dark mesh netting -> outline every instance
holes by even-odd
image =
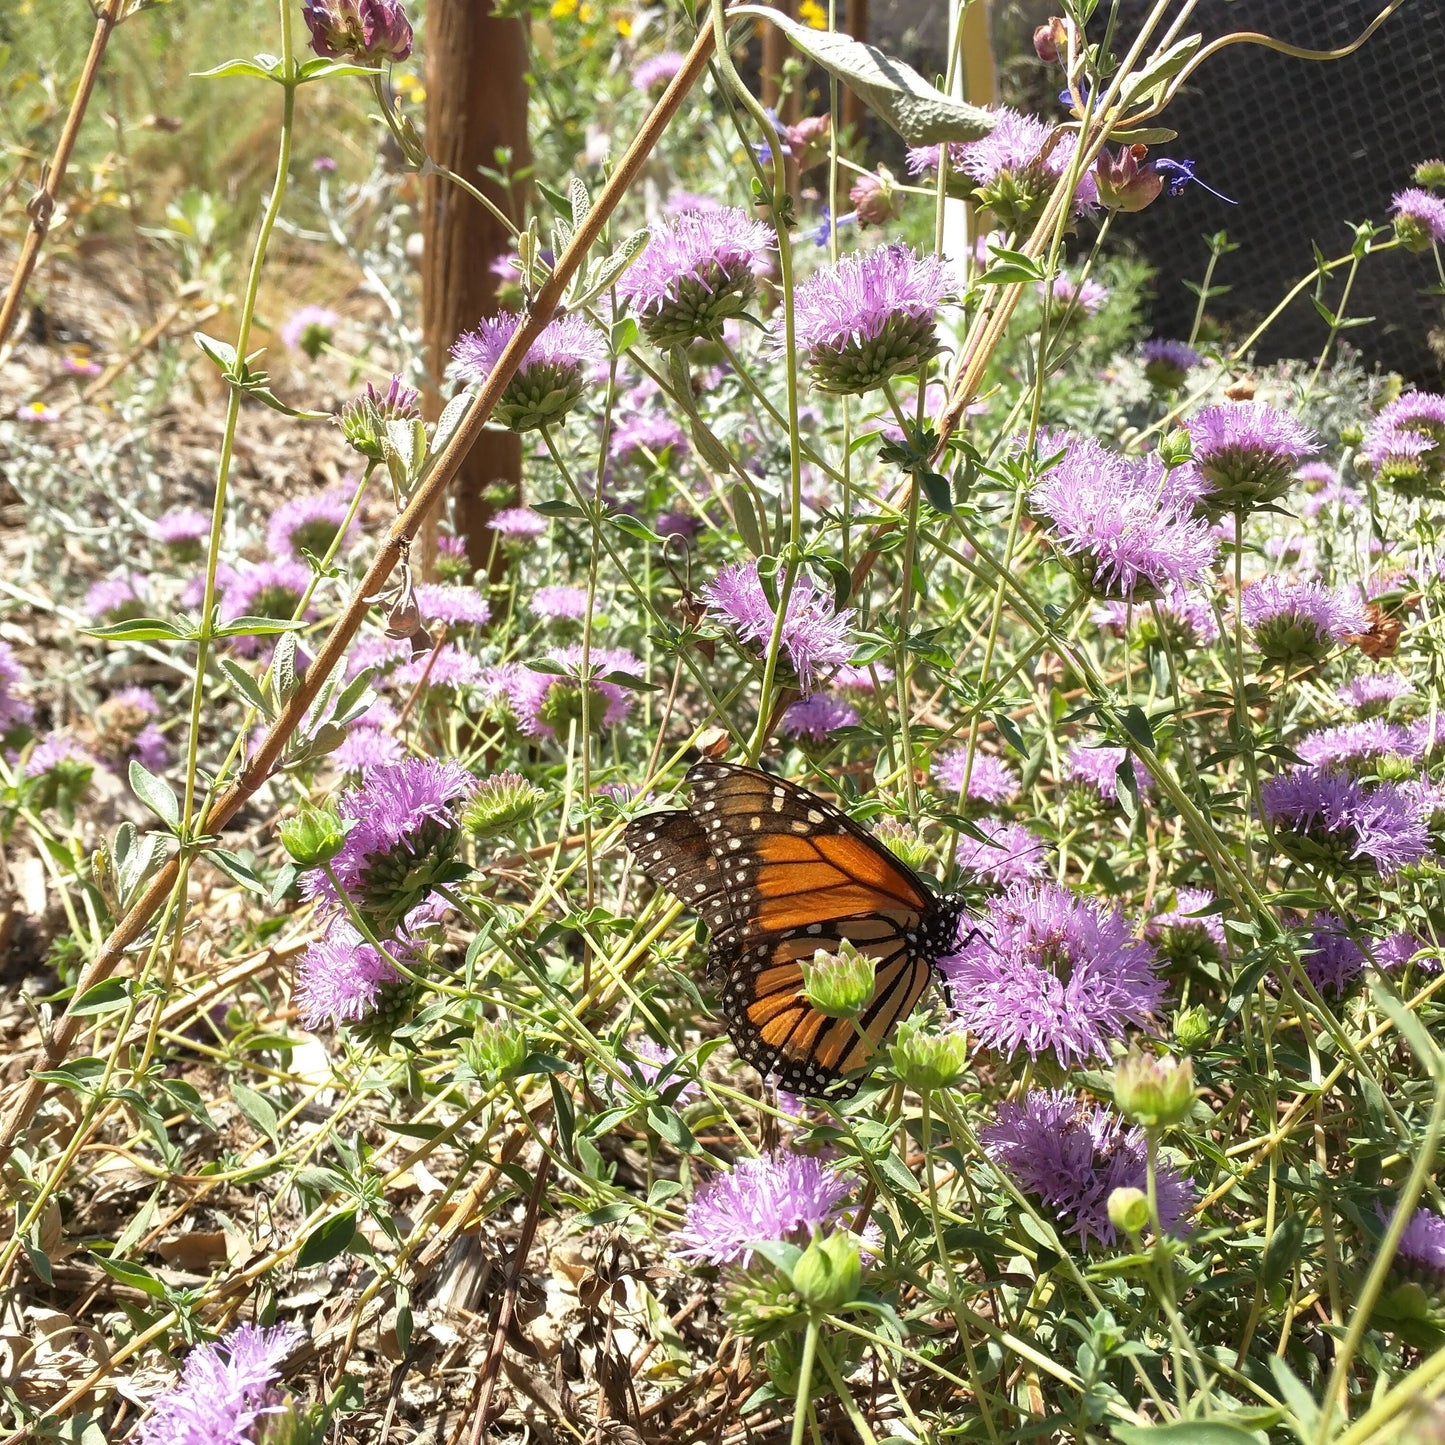
[[[1209,254],[1203,237],[1223,229],[1241,248],[1221,258],[1214,281],[1233,290],[1210,302],[1210,311],[1239,336],[1270,311],[1312,264],[1311,240],[1330,258],[1349,249],[1349,222],[1387,219],[1392,193],[1410,185],[1414,164],[1445,151],[1445,2],[1410,0],[1355,55],[1329,64],[1302,61],[1254,46],[1236,45],[1209,60],[1162,118],[1180,137],[1156,153],[1195,160],[1199,177],[1239,202],[1231,207],[1192,185],[1178,198],[1165,197],[1119,226],[1160,272],[1153,321],[1159,335],[1186,336],[1197,300],[1179,281],[1200,281]],[[1353,288],[1347,314],[1376,319],[1344,334],[1363,357],[1426,385],[1440,385],[1441,357],[1432,353],[1429,334],[1442,326],[1440,297],[1423,294],[1437,279],[1433,258],[1398,252],[1366,259]],[[1233,30],[1258,30],[1299,46],[1326,50],[1351,42],[1378,13],[1384,0],[1202,0],[1188,26],[1210,39]],[[1263,358],[1315,355],[1327,334],[1326,325],[1305,295],[1270,330],[1258,347]],[[1151,5],[1142,0],[1123,0],[1120,35],[1133,36]],[[1325,304],[1337,305],[1343,279],[1337,272]]]

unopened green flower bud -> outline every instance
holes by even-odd
[[[1195,1092],[1192,1062],[1187,1055],[1180,1060],[1172,1056],[1160,1057],[1135,1049],[1117,1064],[1114,1076],[1114,1099],[1122,1113],[1135,1122],[1151,1128],[1177,1124],[1187,1117],[1193,1105]]]
[[[810,1243],[793,1269],[793,1288],[804,1304],[814,1313],[834,1313],[851,1303],[857,1296],[862,1280],[861,1256],[855,1242],[846,1233],[835,1233]]]
[[[1407,758],[1399,754],[1391,753],[1376,760],[1375,771],[1382,782],[1405,783],[1416,775],[1417,765]]]
[[[387,426],[392,421],[416,422],[420,417],[417,391],[402,384],[401,377],[394,375],[387,390],[381,393],[372,383],[367,383],[363,392],[343,406],[340,415],[340,425],[344,439],[356,451],[370,460],[378,462],[385,460],[389,444]]]
[[[1445,187],[1445,160],[1433,158],[1419,163],[1414,170],[1413,179],[1417,185],[1433,189]]]
[[[1187,429],[1179,428],[1169,431],[1158,443],[1157,454],[1160,461],[1166,468],[1173,469],[1189,461],[1192,456],[1192,439]]]
[[[1107,1201],[1107,1213],[1112,1224],[1122,1233],[1135,1237],[1147,1230],[1150,1220],[1148,1201],[1143,1191],[1133,1187],[1122,1187],[1112,1190]]]
[[[885,817],[877,823],[874,829],[874,837],[902,861],[916,871],[923,869],[928,862],[932,851],[931,845],[913,828],[899,820]]]
[[[1362,443],[1364,435],[1363,428],[1357,424],[1350,424],[1341,428],[1340,433],[1341,445],[1347,447],[1357,447]]]
[[[845,938],[835,954],[819,948],[810,963],[804,959],[802,965],[804,997],[813,1008],[829,1018],[857,1018],[871,1001],[875,987],[875,960],[861,952]]]
[[[294,862],[303,869],[320,867],[334,858],[344,845],[347,829],[332,809],[304,805],[296,815],[281,821],[278,832],[283,847]]]
[[[529,1053],[528,1038],[523,1030],[507,1021],[483,1020],[476,1028],[473,1038],[463,1044],[464,1056],[469,1066],[479,1079],[491,1083],[516,1077]]]
[[[798,1297],[789,1282],[776,1271],[755,1260],[748,1270],[734,1269],[726,1272],[723,1300],[723,1314],[730,1328],[740,1336],[752,1339],[764,1339],[776,1336],[798,1318],[800,1313]]]
[[[1208,1041],[1212,1032],[1212,1022],[1206,1009],[1200,1005],[1176,1012],[1173,1022],[1174,1040],[1182,1050],[1190,1051],[1199,1047]]]
[[[546,794],[517,773],[504,772],[483,780],[470,799],[462,814],[462,824],[474,837],[484,840],[511,832],[534,817],[546,800]]]
[[[968,1065],[967,1039],[962,1033],[936,1031],[917,1023],[905,1021],[899,1025],[889,1049],[894,1071],[905,1085],[921,1093],[950,1087],[962,1077]]]

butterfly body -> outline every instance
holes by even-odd
[[[625,839],[647,876],[699,912],[710,932],[709,969],[720,977],[722,1010],[739,1055],[780,1086],[801,1094],[843,1096],[858,1087],[847,1075],[869,1063],[898,1020],[910,1013],[930,981],[935,960],[952,948],[965,907],[957,897],[937,898],[918,876],[854,821],[813,793],[755,769],[706,761],[689,770],[692,799],[687,809],[646,815],[629,824]],[[845,940],[875,960],[875,994],[856,1022],[822,1016],[803,997],[802,964],[820,948],[834,953]]]

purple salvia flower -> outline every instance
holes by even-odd
[[[527,610],[534,616],[544,621],[579,620],[586,617],[588,612],[588,591],[586,587],[558,584],[539,587],[526,604]]]
[[[1164,987],[1156,975],[1154,949],[1132,936],[1123,914],[1052,883],[1015,887],[990,901],[974,935],[958,953],[938,961],[956,1027],[970,1031],[986,1046],[1010,1055],[1022,1049],[1034,1057],[1050,1053],[1066,1067],[1093,1057],[1108,1060],[1110,1040],[1122,1039],[1129,1024],[1143,1025],[1163,1002]]]
[[[1413,751],[1420,757],[1428,757],[1445,742],[1445,717],[1437,713],[1434,717],[1427,715],[1409,724],[1407,728],[1410,738]]]
[[[345,57],[359,64],[368,65],[404,61],[411,53],[413,31],[400,0],[305,0],[302,15],[311,33],[312,48],[319,57],[330,59]]]
[[[435,886],[453,879],[453,860],[460,835],[454,812],[475,788],[475,778],[457,763],[419,756],[374,771],[361,786],[340,796],[337,812],[350,827],[344,847],[330,864],[334,879],[319,869],[303,875],[304,895],[339,904],[338,885],[356,906],[376,918],[378,937],[391,932],[402,917],[429,895]]]
[[[1005,888],[1023,884],[1042,877],[1046,871],[1045,844],[1022,824],[984,820],[977,825],[987,842],[959,833],[955,857],[958,867],[975,880]]]
[[[1362,763],[1393,755],[1417,760],[1422,754],[1416,741],[1404,727],[1376,718],[1314,731],[1295,745],[1294,750],[1304,764],[1317,768]]]
[[[1211,517],[1246,513],[1276,500],[1289,489],[1297,465],[1318,449],[1311,434],[1290,415],[1262,402],[1225,403],[1204,409],[1188,423],[1195,465],[1211,488],[1201,503]]]
[[[220,1341],[198,1345],[188,1354],[178,1383],[158,1399],[140,1434],[141,1445],[250,1445],[256,1437],[256,1429],[265,1416],[280,1408],[272,1391],[283,1359],[304,1338],[301,1329],[289,1324],[263,1328],[245,1323]]]
[[[1056,448],[1060,441],[1067,443],[1066,453],[1031,491],[1031,509],[1047,520],[1056,546],[1074,568],[1082,585],[1103,599],[1145,601],[1186,587],[1207,575],[1219,546],[1205,522],[1177,503],[1169,489],[1176,477],[1166,476],[1156,462],[1128,460],[1086,439],[1067,436],[1047,439],[1040,447]]]
[[[1431,191],[1419,188],[1408,188],[1393,195],[1391,210],[1396,235],[1407,250],[1422,252],[1445,240],[1445,200]]]
[[[427,621],[444,622],[450,627],[484,626],[490,619],[490,606],[487,600],[477,589],[467,586],[440,584],[420,584],[415,587],[415,598],[423,616]]]
[[[325,307],[308,304],[291,313],[280,329],[281,340],[289,348],[300,351],[315,361],[330,342],[339,318],[335,312]]]
[[[354,726],[331,755],[337,766],[344,774],[359,775],[363,780],[377,769],[394,765],[402,761],[405,755],[402,745],[391,733],[380,727]]]
[[[225,592],[221,609],[222,622],[233,623],[244,617],[256,617],[277,621],[291,620],[312,581],[313,574],[307,565],[294,559],[279,559],[247,565],[237,569]],[[240,655],[253,656],[260,650],[258,636],[239,635],[229,638],[230,647]],[[315,607],[309,604],[304,618],[309,621],[316,616]]]
[[[1092,1238],[1109,1247],[1117,1241],[1117,1231],[1108,1216],[1108,1197],[1116,1187],[1146,1188],[1148,1143],[1143,1128],[1129,1126],[1107,1108],[1077,1098],[1069,1090],[1032,1090],[1022,1102],[1001,1102],[994,1123],[982,1130],[979,1138],[990,1158],[1008,1172],[1023,1193],[1036,1197],[1087,1248]],[[1169,1161],[1156,1163],[1156,1195],[1161,1224],[1167,1233],[1176,1233],[1193,1200],[1193,1187]]]
[[[645,93],[657,89],[671,81],[680,72],[685,60],[683,53],[673,50],[668,50],[642,60],[636,65],[632,74],[632,83],[634,88]]]
[[[791,1241],[802,1244],[826,1225],[839,1221],[841,1202],[856,1188],[857,1179],[838,1173],[816,1158],[781,1150],[755,1159],[741,1159],[729,1174],[717,1176],[699,1188],[687,1210],[674,1253],[693,1264],[748,1264],[758,1243]]]
[[[1070,312],[1074,315],[1092,316],[1100,310],[1108,298],[1109,292],[1106,287],[1091,278],[1078,282],[1066,274],[1058,274],[1051,284],[1039,282],[1036,289],[1041,299],[1052,302],[1054,311],[1060,315]]]
[[[110,625],[144,616],[148,600],[147,576],[139,572],[125,571],[93,583],[87,592],[84,603],[85,609],[97,623]]]
[[[795,296],[796,344],[808,360],[815,385],[825,391],[856,395],[877,388],[901,372],[916,370],[939,350],[935,329],[937,308],[952,288],[946,269],[935,255],[920,256],[907,246],[896,244],[843,257],[836,266],[821,269],[799,287]],[[774,329],[775,342],[782,346],[782,330]]]
[[[33,718],[33,707],[30,702],[16,695],[16,686],[28,686],[30,679],[10,644],[0,640],[0,734],[7,732],[19,724],[29,724]]]
[[[1146,378],[1151,385],[1161,390],[1173,390],[1183,384],[1189,371],[1202,363],[1202,357],[1194,348],[1182,341],[1160,338],[1147,340],[1142,344],[1140,352]]]
[[[565,670],[563,675],[537,672],[523,666],[512,667],[499,677],[500,687],[524,734],[534,737],[551,737],[565,742],[570,723],[582,720],[582,674],[583,648],[579,644],[549,651],[547,660]],[[588,722],[594,728],[614,727],[628,717],[634,701],[623,685],[606,679],[611,672],[640,677],[644,665],[631,653],[624,650],[593,647],[588,655],[591,698],[588,710]]]
[[[1169,961],[1176,964],[1196,961],[1217,962],[1226,955],[1226,935],[1222,917],[1217,911],[1204,913],[1218,901],[1213,893],[1205,889],[1182,887],[1176,890],[1174,908],[1156,913],[1147,923],[1145,935]]]
[[[494,514],[487,524],[488,528],[497,532],[505,539],[519,541],[543,535],[547,530],[549,521],[541,515],[525,507],[515,507],[501,510]]]
[[[694,341],[720,338],[724,322],[741,315],[754,295],[756,278],[768,270],[768,253],[775,243],[774,232],[740,208],[683,211],[658,229],[619,283],[619,295],[632,303],[645,336],[660,349],[685,346]]]
[[[272,559],[301,558],[303,550],[321,559],[339,536],[347,517],[352,496],[343,488],[334,488],[313,496],[292,498],[276,509],[267,525],[267,550]]]
[[[433,652],[428,652],[402,663],[393,674],[393,680],[398,687],[408,691],[424,683],[428,690],[447,689],[456,692],[485,685],[486,669],[473,655],[457,644],[447,642]]]
[[[944,791],[956,796],[963,792],[965,776],[967,774],[967,798],[989,805],[999,805],[1017,797],[1020,789],[1019,775],[1006,763],[995,755],[974,751],[972,769],[968,768],[968,751],[967,747],[951,750],[938,756],[931,769],[934,782]]]
[[[608,348],[604,339],[582,315],[568,315],[550,321],[531,346],[495,408],[491,420],[518,433],[540,428],[559,420],[583,398],[587,371],[605,362]],[[478,386],[485,382],[523,320],[514,313],[502,311],[482,319],[476,331],[461,334],[451,350],[458,374],[466,384]]]
[[[819,743],[825,742],[830,734],[841,728],[855,726],[859,723],[859,714],[851,705],[839,698],[823,693],[816,693],[799,699],[789,706],[782,719],[781,730],[786,736],[806,739]]]
[[[675,420],[663,414],[648,412],[637,412],[620,420],[613,429],[609,440],[608,455],[613,461],[644,460],[648,453],[659,458],[670,449],[680,458],[688,449],[687,434]]]
[[[399,663],[412,660],[413,648],[409,638],[391,638],[373,634],[360,637],[353,645],[347,657],[346,674],[349,681],[364,671],[385,671]]]
[[[204,543],[210,536],[211,518],[197,508],[175,508],[161,515],[152,525],[153,535],[171,554],[177,561],[193,562],[201,557]]]
[[[1386,877],[1431,855],[1429,832],[1407,793],[1391,783],[1369,788],[1348,774],[1302,767],[1266,780],[1261,789],[1262,808],[1273,829],[1276,843],[1290,855],[1328,870],[1358,874],[1376,872]]]
[[[1294,580],[1279,574],[1271,574],[1245,588],[1241,601],[1243,621],[1250,628],[1262,657],[1269,663],[1289,667],[1318,661],[1336,645],[1345,641],[1350,635],[1367,632],[1371,624],[1363,605],[1341,590],[1332,590],[1319,582]]]
[[[854,612],[834,613],[832,599],[821,592],[807,573],[797,575],[789,598],[782,630],[782,647],[805,693],[813,691],[822,674],[847,662],[853,651],[847,635]],[[750,560],[723,568],[712,582],[703,587],[702,594],[710,609],[734,629],[741,640],[766,649],[774,629],[775,613],[764,592],[755,561]]]
[[[1152,790],[1154,781],[1145,767],[1124,747],[1088,747],[1074,742],[1063,761],[1067,780],[1093,791],[1106,803],[1118,802],[1118,772],[1121,765],[1130,760],[1137,792],[1141,795]]]
[[[1445,1283],[1445,1218],[1424,1206],[1415,1210],[1401,1235],[1397,1248],[1397,1261],[1410,1272],[1421,1276],[1437,1287]]]

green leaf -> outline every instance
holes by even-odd
[[[244,616],[216,629],[213,635],[218,638],[234,636],[250,636],[273,635],[296,631],[304,627],[306,623],[299,621],[280,620],[272,618],[255,616]]]
[[[129,981],[121,978],[110,978],[95,984],[68,1005],[67,1011],[70,1015],[78,1017],[89,1016],[107,1012],[123,1005],[130,997]]]
[[[1399,1000],[1390,988],[1378,976],[1371,976],[1369,981],[1371,994],[1377,1006],[1386,1013],[1421,1065],[1438,1079],[1445,1075],[1445,1058],[1420,1019]]]
[[[569,181],[568,196],[573,228],[577,230],[581,229],[591,208],[590,198],[585,184],[580,177],[573,176]]]
[[[1264,1437],[1257,1432],[1251,1431],[1220,1421],[1190,1421],[1143,1427],[1117,1425],[1113,1427],[1114,1438],[1123,1445],[1262,1445]]]
[[[610,343],[613,356],[620,358],[635,345],[639,338],[640,332],[637,322],[628,316],[613,326]]]
[[[356,1233],[356,1217],[354,1208],[326,1219],[308,1234],[298,1249],[295,1261],[297,1268],[304,1268],[327,1262],[343,1252],[351,1243]]]
[[[296,71],[298,83],[306,83],[319,80],[353,76],[371,77],[380,73],[376,67],[369,67],[335,59],[313,58],[300,65]]]
[[[1152,752],[1157,752],[1157,745],[1150,722],[1140,707],[1133,704],[1124,710],[1120,717],[1121,724],[1130,737],[1142,747]]]
[[[170,623],[158,618],[139,618],[104,626],[82,629],[82,634],[106,641],[190,641],[195,635],[188,630],[182,630]]]
[[[206,858],[240,885],[264,898],[269,895],[269,887],[251,865],[233,851],[213,847],[206,852]]]
[[[951,485],[948,477],[930,470],[922,473],[921,480],[924,492],[930,504],[938,511],[946,515],[951,515],[954,509]]]
[[[193,339],[206,356],[213,361],[223,374],[229,374],[234,368],[237,358],[236,348],[231,344],[209,336],[201,332],[193,332]]]
[[[137,760],[131,760],[129,767],[129,776],[132,789],[139,800],[171,828],[176,828],[180,820],[180,805],[177,796],[166,782],[148,771]]]
[[[629,1216],[634,1211],[635,1205],[628,1200],[607,1205],[578,1216],[574,1222],[574,1226],[579,1229],[592,1228],[619,1222]]]
[[[1269,1364],[1279,1393],[1293,1415],[1296,1434],[1307,1441],[1317,1438],[1320,1432],[1320,1408],[1309,1388],[1295,1373],[1287,1361],[1277,1355],[1270,1355]]]
[[[87,1092],[103,1077],[106,1067],[106,1061],[94,1055],[71,1060],[67,1065],[51,1070],[37,1070],[32,1077],[47,1082],[54,1083],[79,1092]]]
[[[797,49],[845,85],[910,145],[976,141],[991,132],[996,118],[988,111],[957,100],[936,89],[908,65],[873,47],[842,34],[814,30],[766,6],[742,5],[729,10],[729,18],[749,16],[769,22],[779,29]]]
[[[1168,81],[1178,74],[1198,51],[1202,43],[1202,35],[1197,33],[1185,37],[1140,70],[1124,77],[1120,85],[1119,106],[1124,110],[1151,98],[1158,99]]]
[[[262,691],[256,679],[243,665],[233,658],[222,658],[220,664],[227,677],[242,695],[250,706],[254,708],[268,721],[274,720],[275,710]]]
[[[620,512],[609,518],[611,525],[618,530],[641,541],[664,545],[664,539],[639,519]]]
[[[154,1298],[163,1299],[166,1293],[166,1285],[142,1265],[128,1260],[116,1260],[100,1254],[92,1254],[95,1260],[106,1274],[121,1283],[137,1289]]]
[[[272,69],[265,68],[252,62],[238,59],[229,61],[205,71],[192,73],[192,78],[224,78],[236,76],[245,76],[270,80],[279,78]]]
[[[741,482],[736,482],[727,490],[728,503],[741,540],[755,558],[761,556],[766,552],[750,490]]]
[[[243,1115],[259,1132],[278,1144],[278,1132],[279,1117],[275,1108],[269,1100],[259,1093],[238,1082],[233,1082],[231,1086],[231,1097]]]

